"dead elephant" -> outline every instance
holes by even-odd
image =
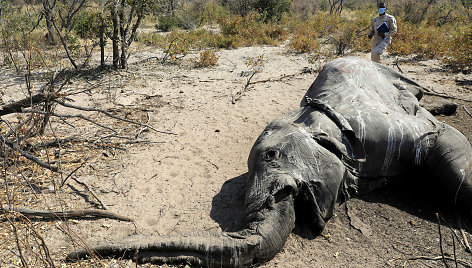
[[[238,232],[206,233],[195,233],[173,237],[133,237],[119,242],[91,248],[102,256],[134,258],[138,250],[138,262],[179,263],[187,262],[202,266],[215,267],[244,267],[265,262],[273,258],[281,249],[295,226],[295,219],[315,232],[320,232],[332,215],[337,205],[352,196],[371,191],[408,172],[410,168],[417,167],[437,176],[429,180],[442,188],[445,196],[453,204],[469,210],[472,198],[471,164],[472,148],[466,138],[455,129],[437,120],[417,102],[423,94],[420,86],[397,72],[381,65],[350,57],[334,60],[325,66],[309,89],[299,109],[269,123],[252,148],[248,160],[248,171],[245,200],[246,227]],[[81,250],[70,254],[67,258],[72,260],[87,257],[91,251]]]

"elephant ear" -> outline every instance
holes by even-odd
[[[355,175],[359,175],[356,167],[359,167],[359,164],[366,161],[365,155],[364,148],[361,142],[352,133],[348,133],[343,135],[343,143],[342,143],[322,132],[312,134],[313,138],[318,144],[326,149],[335,155],[343,163],[345,167]],[[348,145],[344,144],[348,142]]]
[[[365,162],[366,157],[363,143],[359,139],[349,123],[344,117],[327,104],[320,101],[320,100],[307,97],[305,99],[306,106],[307,105],[322,111],[338,126],[342,134],[342,142],[336,140],[330,137],[325,133],[316,133],[312,136],[320,145],[331,151],[342,160],[345,159],[348,163],[353,161],[358,162]]]

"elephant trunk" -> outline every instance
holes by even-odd
[[[66,259],[73,260],[85,258],[91,255],[134,259],[139,262],[162,263],[191,263],[199,266],[212,267],[245,267],[265,262],[273,258],[282,248],[295,225],[294,198],[290,195],[284,199],[258,212],[260,220],[251,221],[247,228],[238,232],[206,233],[197,233],[172,237],[134,237],[130,240],[96,247],[87,250],[83,249],[69,254]]]

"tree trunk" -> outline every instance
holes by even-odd
[[[100,63],[101,67],[104,67],[105,65],[105,41],[104,37],[105,27],[104,21],[102,16],[100,16],[100,25],[99,34],[100,38],[99,42],[100,48],[100,52],[101,58]]]
[[[46,21],[47,31],[48,31],[47,36],[48,43],[52,45],[56,45],[57,43],[53,22],[52,23],[53,15],[53,9],[55,5],[55,0],[52,4],[47,0],[43,0],[43,13]]]
[[[119,58],[120,54],[119,49],[119,28],[118,11],[117,13],[118,5],[118,1],[115,1],[111,10],[111,14],[113,27],[112,41],[113,55],[113,68],[118,69],[119,67]]]
[[[125,20],[124,11],[126,3],[126,0],[121,0],[121,7],[118,13],[120,36],[121,51],[120,60],[120,68],[122,69],[126,69],[127,67],[127,54],[128,48],[126,38],[127,40],[127,32],[124,25],[125,25]]]

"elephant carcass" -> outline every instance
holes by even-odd
[[[443,188],[444,194],[452,203],[469,209],[472,196],[471,171],[472,148],[466,138],[455,129],[437,120],[417,103],[423,94],[419,85],[395,71],[381,65],[356,58],[349,57],[335,60],[325,66],[307,92],[299,109],[269,123],[252,148],[248,160],[248,171],[245,200],[246,227],[238,232],[196,233],[172,237],[137,237],[69,254],[68,259],[83,258],[92,253],[108,256],[135,258],[142,262],[187,262],[210,267],[234,267],[249,266],[270,260],[280,251],[295,225],[295,219],[315,232],[320,232],[333,214],[336,205],[353,196],[371,191],[408,172],[412,168],[417,167],[436,175],[429,180]]]

